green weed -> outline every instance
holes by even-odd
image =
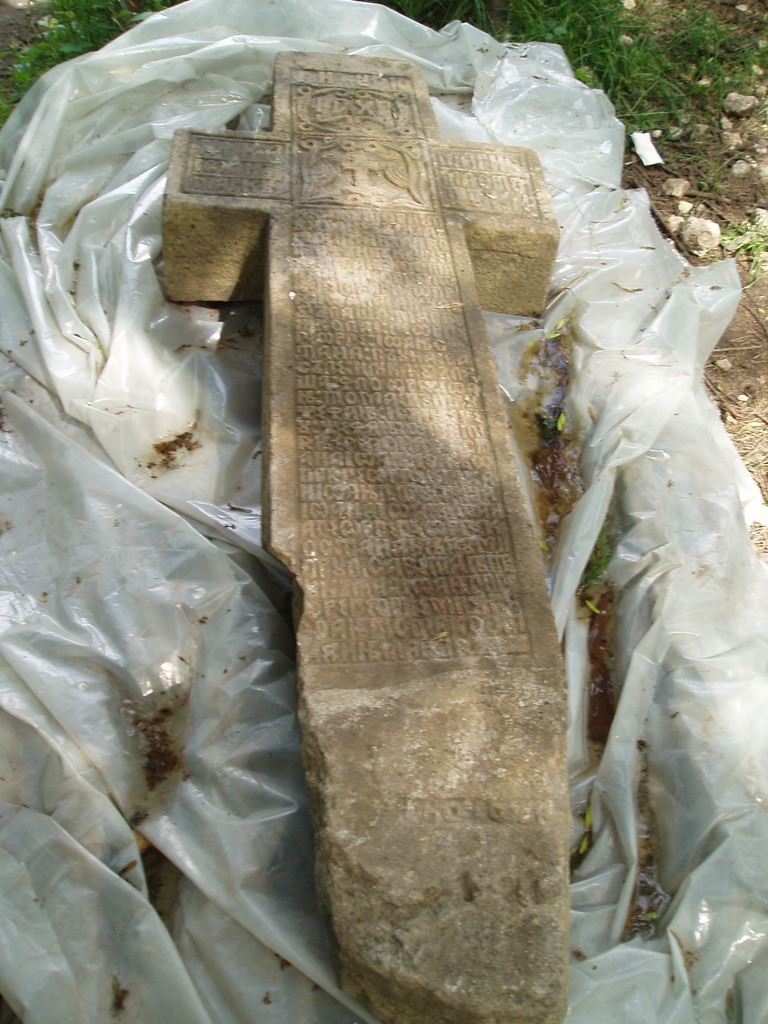
[[[726,92],[744,88],[754,76],[753,65],[765,67],[765,53],[744,45],[743,35],[734,24],[726,23],[692,4],[674,4],[656,8],[626,10],[621,0],[557,0],[543,5],[539,0],[514,0],[503,26],[508,39],[549,41],[562,45],[578,78],[605,91],[630,130],[646,130],[664,125],[684,125],[693,120],[698,107],[719,107]]]
[[[493,3],[486,4],[481,0],[390,0],[385,5],[413,19],[436,29],[440,29],[450,22],[456,20],[469,22],[486,31],[493,31]]]
[[[414,19],[437,28],[454,19],[467,20],[505,40],[518,42],[537,41],[561,44],[579,80],[606,92],[630,131],[692,124],[700,110],[719,108],[727,91],[743,91],[754,78],[754,65],[768,72],[768,48],[756,49],[744,44],[743,27],[721,20],[692,3],[656,5],[640,0],[634,10],[627,10],[621,0],[487,0],[390,0],[389,5]]]
[[[603,579],[613,554],[613,547],[609,525],[607,520],[601,530],[581,579],[578,591],[581,595]]]
[[[36,22],[37,37],[27,46],[18,46],[8,54],[13,60],[5,93],[5,105],[15,103],[40,76],[58,64],[102,47],[127,29],[142,15],[171,6],[173,0],[144,0],[138,3],[121,0],[52,0],[40,7],[40,16]],[[0,103],[0,118],[4,121],[10,109],[3,114]]]
[[[768,271],[765,259],[765,255],[768,250],[768,218],[762,213],[748,219],[737,226],[723,230],[721,242],[723,249],[732,256],[746,258],[749,268],[749,282],[747,287],[764,276]]]
[[[414,19],[437,29],[454,20],[468,21],[504,40],[553,42],[563,47],[579,79],[606,92],[630,131],[693,124],[699,111],[719,107],[727,91],[743,91],[754,78],[754,66],[768,72],[768,48],[745,47],[741,31],[734,23],[721,21],[692,3],[652,6],[648,0],[638,0],[638,7],[628,11],[620,0],[462,0],[389,0],[389,6]],[[41,74],[60,62],[101,47],[130,26],[138,16],[170,6],[172,0],[50,0],[42,9],[37,39],[15,51],[6,98],[14,103]]]

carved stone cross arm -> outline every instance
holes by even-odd
[[[559,235],[537,156],[531,150],[486,144],[447,142],[440,139],[426,88],[419,75],[399,76],[410,88],[398,94],[397,74],[379,71],[378,89],[357,89],[343,102],[338,88],[309,84],[291,91],[289,62],[279,57],[276,63],[272,131],[257,133],[176,133],[164,217],[164,285],[168,296],[178,301],[232,301],[263,297],[269,219],[289,220],[296,208],[376,207],[439,214],[463,227],[481,307],[493,311],[536,316],[544,306]],[[331,81],[332,72],[317,71],[315,79]]]
[[[264,524],[267,545],[293,572],[301,599],[297,631],[299,706],[310,807],[316,832],[316,884],[342,986],[388,1024],[559,1024],[567,1007],[569,811],[565,751],[567,693],[540,560],[523,498],[481,308],[534,315],[544,305],[558,234],[536,157],[528,151],[439,140],[426,86],[407,63],[341,56],[285,53],[276,61],[272,131],[253,135],[179,133],[174,144],[164,215],[164,274],[167,293],[180,301],[265,297]]]

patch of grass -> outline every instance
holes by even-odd
[[[553,42],[563,46],[577,76],[587,84],[604,90],[630,131],[691,124],[700,110],[719,108],[727,91],[744,91],[754,79],[754,66],[768,73],[768,47],[744,46],[744,26],[733,20],[734,8],[724,6],[722,19],[693,3],[660,3],[656,0],[638,0],[630,11],[620,0],[444,0],[389,0],[388,6],[437,29],[454,20],[468,21],[504,40]],[[7,98],[15,103],[39,76],[58,63],[99,48],[128,28],[141,15],[170,6],[173,0],[51,0],[41,7],[38,39],[15,51]]]
[[[504,31],[507,38],[518,41],[541,41],[559,44],[565,51],[577,77],[591,87],[604,89],[618,110],[617,114],[634,129],[657,124],[660,117],[677,119],[685,98],[683,88],[676,84],[669,61],[658,47],[647,21],[626,10],[620,0],[556,0],[545,5],[535,0],[515,0],[505,20]]]
[[[16,103],[40,76],[58,64],[102,47],[123,32],[144,15],[171,6],[174,0],[141,0],[137,2],[122,0],[52,0],[42,5],[36,22],[37,36],[30,44],[16,47],[9,55],[13,59],[3,102],[0,106],[0,120],[4,121],[10,111],[10,104]]]
[[[734,227],[723,230],[721,243],[724,250],[732,256],[744,258],[748,264],[748,287],[767,274],[768,268],[765,255],[768,251],[768,220],[762,212]]]
[[[469,22],[486,31],[492,32],[494,28],[495,14],[499,5],[492,2],[486,3],[481,0],[383,0],[385,5],[417,21],[436,29],[440,29],[450,22],[456,20]]]
[[[754,65],[768,73],[768,47],[756,49],[745,44],[745,26],[734,20],[734,7],[724,7],[718,16],[694,3],[660,3],[656,0],[640,0],[629,10],[621,0],[489,0],[390,0],[389,6],[437,29],[452,19],[467,20],[505,40],[518,42],[535,41],[561,44],[579,80],[606,92],[630,131],[690,124],[699,110],[719,108],[727,91],[744,91],[755,78]]]
[[[767,71],[766,51],[744,46],[744,29],[735,22],[717,18],[709,11],[688,3],[663,5],[647,2],[628,11],[620,0],[558,0],[544,5],[536,0],[514,0],[503,25],[506,38],[560,43],[566,52],[577,76],[589,85],[604,89],[630,130],[648,130],[663,125],[685,125],[694,119],[698,108],[720,107],[726,92],[743,90],[754,77],[754,64]]]

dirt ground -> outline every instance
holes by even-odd
[[[661,124],[655,143],[665,163],[661,166],[645,168],[631,150],[626,155],[624,185],[647,189],[660,228],[694,264],[730,255],[721,247],[701,258],[687,249],[673,225],[681,201],[693,205],[687,215],[715,220],[723,232],[741,225],[759,209],[768,209],[768,124],[766,120],[768,85],[756,81],[757,108],[744,118],[727,115],[702,101],[699,121],[682,132]],[[732,439],[768,502],[768,276],[751,279],[749,259],[739,258],[739,270],[744,289],[739,309],[706,366],[705,383]],[[722,21],[736,23],[747,47],[768,36],[767,0],[698,0],[698,10],[705,8]],[[12,61],[11,48],[32,38],[36,7],[25,0],[0,0],[0,77]],[[692,184],[684,198],[665,195],[665,183],[671,178],[687,179]],[[754,527],[753,540],[760,556],[768,562],[768,527]],[[656,0],[667,4],[676,0]],[[761,178],[761,163],[766,168]]]
[[[25,0],[0,0],[0,76],[14,60],[10,52],[15,43],[22,44],[30,40],[33,35],[32,13],[33,9]]]
[[[741,118],[707,103],[704,95],[697,121],[681,133],[660,123],[660,136],[653,140],[665,164],[646,168],[631,151],[625,157],[624,186],[647,189],[654,214],[662,231],[692,263],[699,264],[731,255],[722,246],[703,257],[688,250],[675,226],[681,200],[694,206],[686,215],[716,221],[723,234],[738,228],[760,211],[768,209],[768,126],[767,119],[768,77],[764,83],[757,77],[751,93],[758,101],[755,110]],[[705,384],[736,447],[768,503],[768,260],[763,275],[750,273],[750,258],[736,255],[743,290],[738,311],[709,359],[705,372]],[[698,0],[697,11],[707,10],[721,22],[737,26],[746,48],[754,48],[768,36],[768,5],[765,0]],[[761,558],[768,562],[768,527],[753,526],[752,540]],[[684,198],[665,195],[665,184],[670,178],[688,179],[692,186]],[[656,0],[666,5],[677,0]]]

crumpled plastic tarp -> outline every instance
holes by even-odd
[[[105,1021],[343,1024],[373,1019],[337,990],[312,888],[312,854],[296,720],[293,640],[286,610],[289,580],[260,545],[260,321],[257,307],[222,309],[169,304],[163,297],[160,220],[170,143],[176,128],[265,127],[274,54],[283,49],[350,52],[412,60],[426,77],[444,135],[533,147],[540,155],[562,232],[550,303],[540,323],[487,316],[501,384],[514,402],[522,396],[521,352],[565,322],[574,340],[566,415],[583,440],[584,494],[566,520],[550,572],[553,610],[564,644],[569,683],[569,748],[576,843],[589,804],[594,843],[573,877],[570,1021],[638,1024],[768,1020],[768,579],[749,542],[745,522],[764,515],[758,494],[701,387],[702,366],[737,305],[739,288],[731,262],[693,269],[659,236],[643,193],[620,190],[624,132],[604,95],[577,82],[557,46],[503,46],[471,27],[453,22],[439,34],[377,5],[341,0],[194,0],[149,18],[101,51],[55,69],[31,90],[0,134],[2,176],[0,518],[3,611],[0,632],[0,992],[24,1024],[101,1024]],[[616,585],[617,633],[614,652],[622,695],[602,761],[590,769],[584,735],[586,623],[575,591],[609,506],[621,528],[608,574]],[[622,940],[638,866],[638,786],[641,772],[655,812],[658,877],[673,899],[653,939]],[[149,900],[136,834],[142,834],[181,871],[170,932]]]

